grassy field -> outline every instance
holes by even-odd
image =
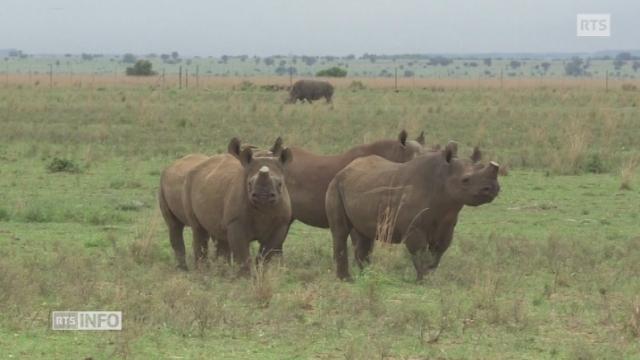
[[[80,88],[16,85],[0,88],[0,349],[4,358],[29,359],[107,358],[228,359],[468,359],[633,359],[640,354],[640,200],[638,128],[640,99],[637,91],[551,86],[501,89],[428,87],[393,91],[371,88],[353,91],[346,86],[338,88],[332,105],[283,105],[286,93],[224,86],[182,90],[145,85],[110,85]],[[405,248],[377,243],[372,266],[361,272],[354,269],[355,283],[341,283],[334,278],[330,232],[295,223],[285,244],[285,259],[248,279],[237,279],[226,263],[213,262],[210,270],[178,272],[155,198],[161,169],[177,158],[191,152],[220,153],[233,135],[254,145],[267,146],[280,134],[286,142],[324,153],[334,153],[360,143],[397,135],[403,127],[413,136],[425,129],[428,144],[457,140],[463,155],[479,144],[486,156],[508,167],[509,174],[500,178],[502,193],[492,204],[463,210],[452,245],[435,273],[419,285]],[[123,332],[57,332],[49,329],[52,310],[120,310],[125,315]]]

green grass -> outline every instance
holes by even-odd
[[[640,305],[640,256],[639,187],[626,164],[640,155],[636,139],[637,97],[621,91],[539,89],[500,91],[476,90],[393,92],[370,90],[337,93],[334,104],[283,106],[284,93],[207,90],[174,91],[144,87],[91,89],[37,89],[25,87],[0,89],[0,329],[0,347],[5,358],[212,358],[246,359],[496,358],[627,359],[640,354],[639,315],[633,308]],[[214,262],[208,271],[178,272],[155,198],[161,169],[183,154],[224,152],[231,136],[265,147],[281,134],[286,142],[327,154],[382,137],[393,137],[405,126],[414,135],[424,128],[429,143],[458,139],[463,154],[479,143],[487,156],[511,167],[508,176],[501,177],[502,193],[492,204],[463,210],[452,244],[437,271],[416,285],[413,267],[403,246],[376,245],[372,266],[361,273],[354,267],[355,283],[341,283],[334,276],[330,232],[295,223],[285,244],[285,259],[250,279],[238,279],[226,264]],[[50,331],[49,315],[52,310],[121,310],[124,315],[124,331],[107,333]],[[66,159],[80,168],[79,172],[49,172],[53,158]],[[620,171],[626,169],[631,190],[620,190]]]

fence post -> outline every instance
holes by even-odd
[[[608,70],[606,70],[605,75],[605,91],[609,92],[608,91]]]
[[[394,84],[395,90],[397,93],[398,89],[398,83],[397,85],[398,80],[397,71],[397,67],[395,67],[394,74],[394,79],[395,77]]]
[[[289,86],[292,87],[293,70],[293,67],[290,66],[289,69],[289,84],[290,82]]]
[[[501,67],[500,72],[500,88],[502,89],[504,87],[503,84],[503,70]]]
[[[180,64],[179,69],[179,89],[182,89],[182,67]]]
[[[196,65],[196,75],[195,73],[196,81],[196,88],[199,88],[199,65]]]
[[[163,67],[162,72],[162,86],[164,89],[165,85],[165,70]]]
[[[49,72],[50,88],[54,87],[53,86],[53,64],[49,64]]]
[[[185,70],[185,88],[187,88],[188,90],[189,84],[189,71],[187,67]]]

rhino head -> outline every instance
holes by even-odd
[[[237,157],[244,169],[245,186],[249,202],[256,207],[264,207],[277,205],[282,199],[285,189],[284,180],[284,168],[292,159],[292,154],[290,149],[282,147],[282,139],[278,138],[270,151],[256,152],[250,147],[245,147],[241,149],[239,139],[233,138],[229,145],[229,153]]]

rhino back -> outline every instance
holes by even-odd
[[[243,168],[237,159],[230,155],[226,154],[211,157],[194,168],[187,176],[184,188],[185,209],[189,221],[202,227],[212,234],[221,234],[224,230],[229,221],[240,214],[246,206],[243,195],[244,186],[243,182],[244,176]]]
[[[201,163],[207,160],[208,156],[201,154],[190,154],[178,160],[168,167],[164,169],[161,175],[160,190],[168,208],[174,216],[184,224],[188,224],[183,205],[183,187],[187,174]]]

